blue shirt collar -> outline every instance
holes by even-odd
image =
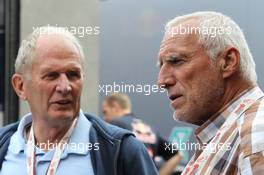
[[[85,117],[84,113],[80,110],[75,129],[74,129],[68,144],[65,148],[65,149],[61,157],[61,159],[66,158],[68,154],[75,154],[86,155],[89,153],[89,149],[93,148],[89,142],[89,136],[91,124],[89,120]],[[26,139],[24,135],[24,130],[26,126],[32,122],[32,117],[31,113],[29,113],[22,118],[19,124],[17,132],[11,138],[9,150],[16,154],[26,150]],[[52,158],[53,149],[52,151],[47,152],[45,157],[47,157],[47,159]],[[36,149],[36,155],[45,154],[45,152],[39,149]]]

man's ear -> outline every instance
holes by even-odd
[[[229,47],[221,54],[219,62],[220,69],[222,73],[223,78],[227,78],[229,77],[239,70],[240,64],[240,55],[239,51],[235,48],[233,47]]]
[[[12,78],[12,85],[16,93],[22,100],[26,100],[26,99],[25,86],[24,88],[25,84],[23,83],[25,83],[22,75],[21,74],[17,74],[17,73],[13,75]]]

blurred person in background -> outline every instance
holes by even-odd
[[[179,163],[181,159],[181,156],[177,150],[173,152],[169,149],[165,149],[169,142],[165,139],[160,136],[157,131],[153,130],[153,128],[140,119],[135,116],[132,111],[132,106],[130,98],[126,94],[122,93],[112,93],[104,98],[102,105],[102,111],[104,120],[112,124],[128,130],[132,131],[139,140],[144,143],[147,149],[150,156],[152,157],[160,171],[160,175],[169,175],[173,173],[175,168]],[[164,161],[166,162],[164,165]]]

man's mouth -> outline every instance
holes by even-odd
[[[179,106],[183,101],[184,100],[183,95],[179,94],[173,94],[175,95],[170,95],[169,98],[171,101],[171,106],[176,109],[178,106],[179,108]]]
[[[67,105],[72,103],[72,101],[68,99],[64,99],[62,100],[58,100],[52,103],[54,104],[63,105]]]
[[[178,94],[176,95],[170,95],[169,98],[172,102],[173,101],[178,98],[182,96],[183,95]]]

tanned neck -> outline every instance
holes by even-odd
[[[251,82],[244,80],[240,80],[242,79],[237,77],[232,79],[231,79],[225,83],[223,98],[219,101],[218,102],[214,109],[210,113],[204,114],[206,115],[202,118],[205,120],[194,123],[195,124],[199,126],[203,125],[209,118],[213,116],[220,110],[233,100],[239,96],[244,91],[248,89],[252,88],[257,84],[254,84]]]
[[[245,80],[243,81],[239,81],[239,79],[234,79],[236,80],[232,80],[232,82],[227,83],[223,100],[222,99],[222,103],[223,105],[221,106],[224,106],[234,99],[238,97],[242,92],[246,90],[254,87],[256,85],[251,82]]]

